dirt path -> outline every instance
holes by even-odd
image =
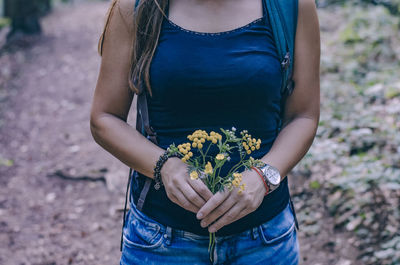
[[[0,56],[0,65],[7,65],[9,70],[2,69],[4,87],[0,91],[0,264],[12,265],[27,264],[117,264],[120,256],[119,245],[121,226],[121,209],[124,198],[124,187],[129,169],[95,143],[89,131],[89,117],[90,105],[101,59],[97,54],[97,44],[108,3],[91,1],[57,9],[43,20],[44,36],[33,40],[31,47],[18,49]],[[299,202],[299,210],[306,208],[320,213],[319,218],[324,220],[324,224],[315,234],[300,230],[303,264],[327,264],[348,265],[353,264],[357,253],[349,244],[345,235],[333,232],[332,222],[324,211],[322,202],[311,205]],[[318,201],[318,194],[306,193],[297,182],[297,188],[293,188],[298,202],[303,198]],[[86,177],[90,179],[81,181],[64,179],[59,176]],[[4,82],[4,75],[10,80]],[[13,160],[12,166],[7,159]],[[130,118],[135,117],[131,112]]]

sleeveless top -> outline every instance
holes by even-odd
[[[150,81],[153,97],[146,90],[150,124],[157,134],[158,146],[165,149],[172,143],[176,145],[189,141],[186,136],[199,129],[218,132],[223,135],[219,128],[230,129],[235,126],[238,137],[240,131],[246,129],[254,138],[260,138],[262,142],[259,150],[255,150],[250,155],[257,159],[261,158],[268,152],[277,136],[280,116],[280,92],[282,71],[266,7],[263,0],[263,16],[243,26],[230,30],[216,33],[200,32],[184,29],[166,18],[163,19],[158,44],[150,66]],[[196,214],[184,209],[169,199],[163,186],[155,191],[153,182],[145,200],[142,211],[160,223],[175,228],[201,235],[209,235],[207,228],[202,228]],[[257,210],[232,223],[221,228],[216,234],[221,236],[235,234],[259,225],[271,219],[283,210],[289,201],[289,192],[286,176],[278,188],[264,198]],[[137,172],[132,184],[132,196],[136,205],[141,191],[147,177]],[[240,159],[238,154],[230,154],[231,160],[226,162],[219,174],[223,177]],[[210,148],[209,154],[215,156],[219,150]],[[198,148],[192,148],[195,157],[198,153]],[[246,170],[243,166],[238,172]]]

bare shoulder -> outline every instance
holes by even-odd
[[[316,12],[316,5],[315,0],[298,0],[299,6],[299,16],[306,18],[310,15],[313,16]]]
[[[131,42],[131,38],[133,37],[133,11],[135,0],[112,0],[108,9],[102,33],[99,39],[98,46],[98,52],[102,57],[103,51],[103,47],[108,41],[113,40],[116,42]],[[105,36],[111,35],[110,38]],[[133,5],[130,8],[129,5]],[[128,10],[131,9],[131,11]]]
[[[314,0],[299,0],[298,21],[298,28],[297,32],[308,37],[309,38],[313,39],[314,38],[318,38],[319,32],[319,23],[318,19],[317,8]]]
[[[304,12],[304,9],[316,9],[316,5],[315,0],[298,0],[299,6],[299,11],[301,8]]]
[[[135,5],[136,0],[117,0],[118,11],[119,11],[121,16],[129,30],[132,30],[133,26],[134,7]]]
[[[120,13],[122,18],[125,22],[127,26],[130,30],[133,28],[133,22],[134,8],[136,0],[117,0],[118,10]]]

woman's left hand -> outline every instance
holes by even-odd
[[[238,193],[238,188],[234,188],[230,191],[226,189],[213,195],[200,209],[197,214],[197,219],[202,219],[201,224],[202,227],[206,227],[211,224],[213,224],[208,228],[209,232],[215,232],[224,226],[231,223],[256,210],[261,203],[265,195],[266,191],[263,181],[255,170],[246,170],[242,172],[242,181],[245,185],[244,190],[240,193]]]

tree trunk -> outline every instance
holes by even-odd
[[[43,12],[41,8],[41,3],[44,0],[5,0],[6,11],[8,15],[11,19],[11,32],[7,35],[12,35],[17,32],[21,32],[27,34],[37,34],[41,33],[41,28],[39,20],[40,17]]]
[[[5,17],[9,17],[10,15],[9,6],[11,5],[9,5],[11,1],[12,0],[3,0],[3,16]]]

